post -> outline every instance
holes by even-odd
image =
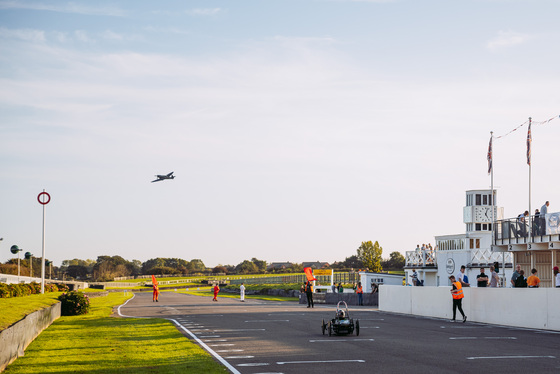
[[[490,168],[491,176],[491,188],[492,210],[491,216],[492,222],[492,230],[491,249],[491,253],[492,251],[492,246],[495,245],[495,202],[493,176],[493,168],[494,154],[493,149],[491,149],[491,153],[489,157],[491,158],[491,170]],[[491,141],[492,143],[493,135],[493,131],[491,131]]]
[[[529,211],[529,218],[528,216],[529,224],[529,228],[527,242],[531,241],[532,232],[531,217],[531,211],[532,213],[531,206],[531,145],[532,141],[531,126],[531,122],[532,120],[530,116],[529,119],[529,125],[527,139],[527,160],[529,167],[529,205],[528,203]]]

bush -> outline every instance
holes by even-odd
[[[64,293],[57,298],[61,301],[61,314],[65,316],[78,315],[85,314],[89,312],[90,306],[90,301],[88,296],[81,292],[72,291],[67,293]]]
[[[9,298],[13,295],[11,295],[11,291],[8,286],[7,284],[1,283],[0,284],[0,298]]]
[[[58,291],[63,292],[67,292],[69,291],[69,287],[65,284],[61,283],[63,284],[56,284],[56,286],[58,290]]]

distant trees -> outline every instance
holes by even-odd
[[[362,242],[360,246],[357,250],[357,256],[359,260],[363,263],[363,265],[373,272],[382,272],[381,260],[382,252],[382,248],[377,241],[374,244],[370,241],[367,242]]]
[[[382,265],[383,269],[388,270],[399,270],[399,271],[403,269],[405,265],[405,257],[399,252],[395,251],[390,254],[390,258],[382,261]]]

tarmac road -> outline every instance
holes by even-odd
[[[219,302],[212,302],[211,298],[166,292],[161,294],[159,303],[153,303],[149,293],[137,293],[133,299],[119,309],[123,316],[167,318],[175,322],[181,332],[205,348],[234,373],[252,374],[257,373],[433,373],[560,373],[560,332],[513,328],[477,323],[452,323],[447,320],[408,316],[380,312],[370,307],[350,306],[350,316],[360,321],[360,335],[334,336],[322,335],[321,326],[322,319],[327,321],[334,316],[335,307],[331,305],[315,305],[314,309],[292,302],[276,302],[248,300],[242,303],[239,299],[219,298]],[[451,298],[449,304],[441,307],[451,307]]]

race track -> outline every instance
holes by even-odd
[[[237,299],[221,298],[215,303],[211,298],[165,292],[160,295],[160,303],[152,303],[151,293],[139,293],[118,311],[124,316],[165,318],[174,322],[182,333],[205,348],[234,373],[415,373],[560,373],[560,333],[537,330],[529,330],[476,323],[454,323],[444,320],[398,315],[380,312],[370,307],[349,306],[351,317],[360,321],[360,335],[334,336],[322,335],[321,320],[327,321],[334,316],[335,306],[317,305],[312,309],[293,302],[276,302],[248,300],[242,303]]]

